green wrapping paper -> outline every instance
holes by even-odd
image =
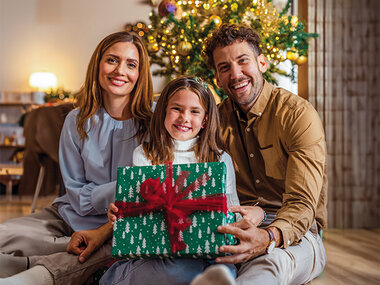
[[[163,210],[133,216],[125,216],[118,219],[114,224],[112,247],[112,257],[123,259],[134,258],[132,259],[175,257],[186,257],[211,259],[226,254],[219,252],[219,247],[223,245],[235,244],[236,240],[230,235],[220,233],[216,230],[217,226],[235,222],[233,213],[227,212],[227,216],[221,211],[196,211],[190,215],[191,225],[179,235],[187,245],[185,249],[172,253],[169,234]],[[184,189],[197,179],[202,173],[206,173],[210,178],[205,185],[201,185],[182,200],[204,197],[217,194],[225,194],[226,170],[225,164],[220,162],[211,163],[201,163],[173,165],[173,180],[175,181],[182,171],[191,172],[184,182]],[[166,178],[166,165],[153,166],[131,167],[119,167],[116,191],[116,201],[144,203],[144,199],[140,196],[140,185],[149,178],[160,178],[161,184]]]

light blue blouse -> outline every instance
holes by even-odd
[[[133,137],[137,130],[134,118],[123,121],[118,121],[112,118],[102,106],[92,118],[93,120],[92,128],[90,130],[90,121],[86,121],[85,128],[88,132],[88,139],[81,140],[76,128],[76,120],[79,109],[71,111],[67,116],[62,131],[60,139],[59,158],[61,171],[66,190],[66,194],[56,199],[53,203],[60,202],[58,210],[63,219],[76,231],[97,228],[107,222],[107,213],[109,204],[115,200],[115,193],[117,174],[117,167],[132,165],[132,157],[133,151],[138,145],[137,138]]]

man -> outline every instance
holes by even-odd
[[[221,127],[228,151],[234,160],[239,198],[242,206],[233,209],[242,214],[243,220],[232,225],[219,227],[218,231],[235,235],[240,241],[239,245],[222,247],[221,251],[231,253],[229,256],[217,258],[217,262],[241,264],[237,280],[237,284],[304,284],[316,277],[322,272],[325,264],[325,252],[319,232],[326,226],[327,214],[326,204],[327,199],[326,151],[323,127],[316,111],[307,101],[283,89],[274,87],[264,80],[262,75],[267,69],[267,62],[260,47],[260,38],[253,30],[247,27],[232,25],[222,25],[206,42],[204,51],[209,67],[214,69],[217,82],[229,97],[220,104]],[[274,217],[268,226],[261,228],[256,226],[250,218],[250,213],[254,213],[257,204]]]

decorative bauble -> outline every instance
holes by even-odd
[[[158,51],[159,50],[159,46],[158,46],[157,42],[153,41],[155,42],[149,42],[147,46],[147,49],[149,53],[154,53]]]
[[[177,5],[175,1],[173,0],[162,0],[159,5],[158,8],[158,13],[161,17],[165,17],[169,15],[171,12],[174,16],[176,13],[177,9]]]
[[[192,49],[192,45],[191,43],[186,41],[183,41],[179,43],[177,47],[178,53],[183,56],[185,56],[189,54]]]
[[[210,21],[214,22],[216,27],[219,27],[222,23],[222,21],[220,17],[216,15],[211,15],[209,19],[210,19]]]
[[[296,62],[298,65],[302,65],[302,64],[306,63],[307,59],[307,57],[302,55],[298,57],[296,61]]]
[[[238,10],[238,4],[236,3],[232,3],[231,5],[231,9],[234,13],[235,12]]]
[[[291,50],[287,51],[286,58],[290,60],[295,62],[298,59],[299,55],[297,51],[293,48]]]

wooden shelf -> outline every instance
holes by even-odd
[[[3,148],[25,148],[25,145],[12,145],[0,144],[0,147]]]
[[[38,105],[37,103],[31,102],[0,102],[0,106],[25,106]]]

